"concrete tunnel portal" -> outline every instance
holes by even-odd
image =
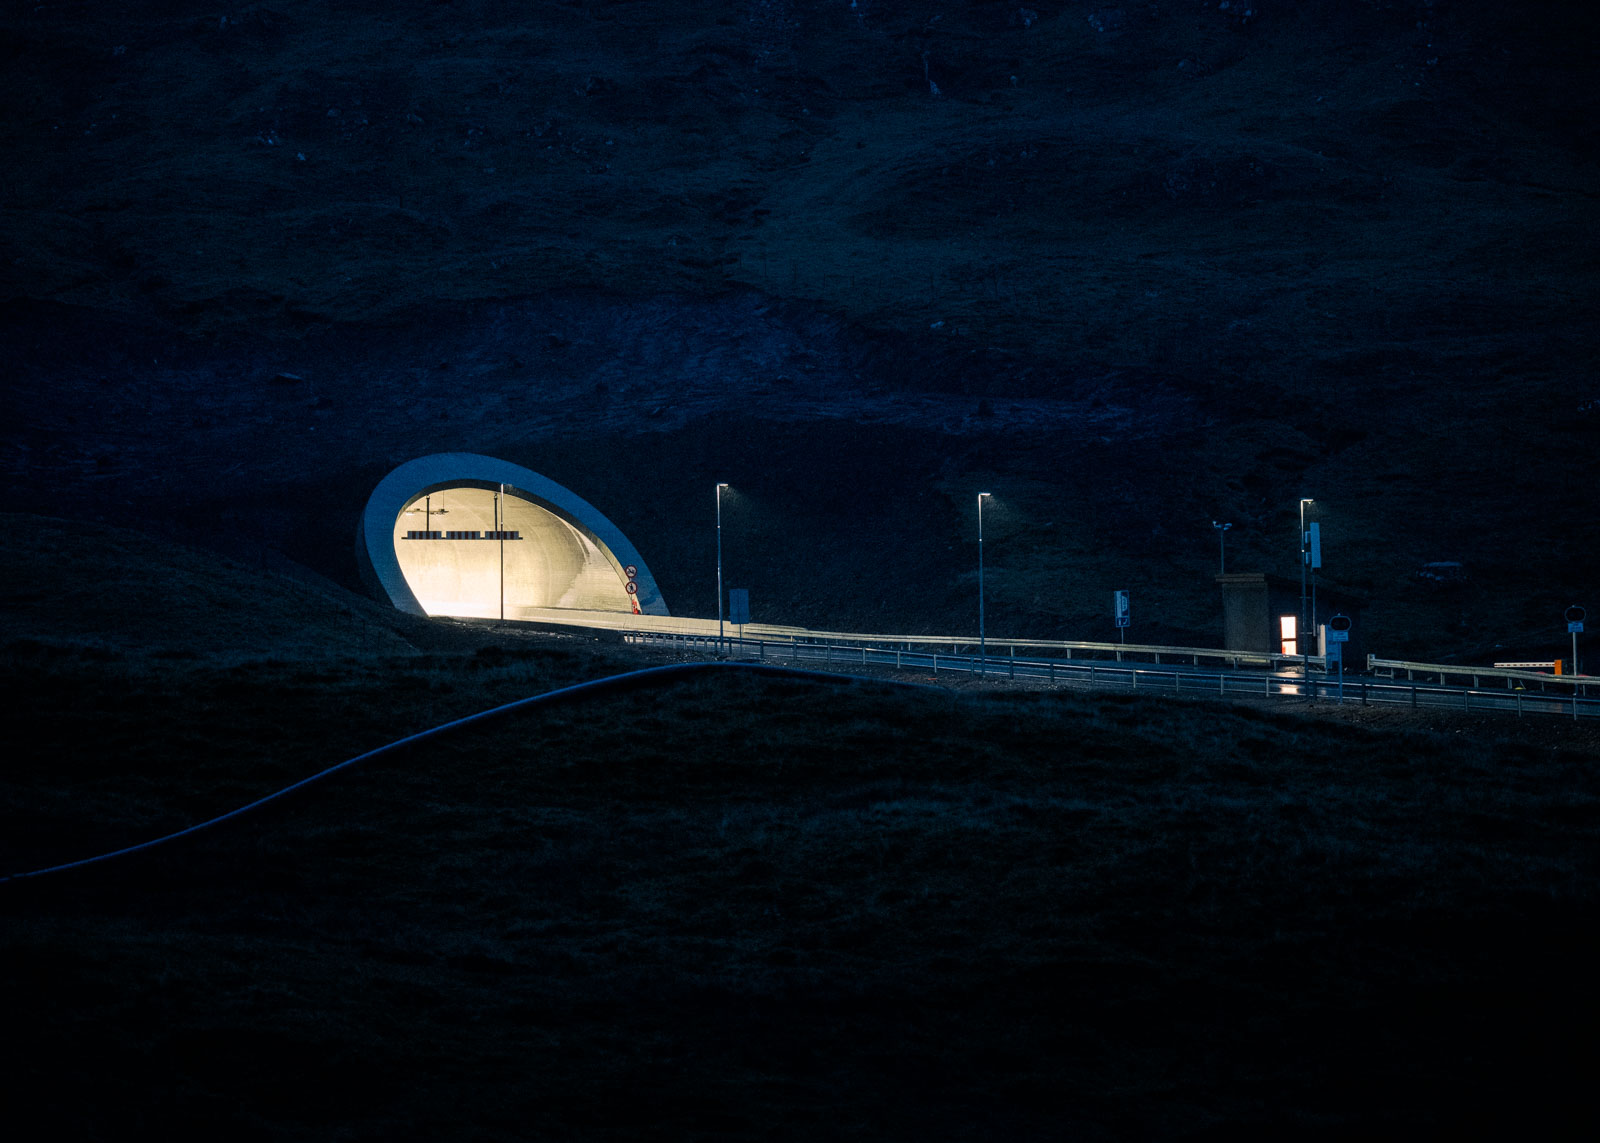
[[[368,589],[410,614],[499,619],[531,619],[550,609],[665,615],[670,614],[644,561],[620,530],[591,504],[559,484],[519,465],[471,453],[444,453],[406,462],[383,479],[371,495],[358,526],[357,555]]]

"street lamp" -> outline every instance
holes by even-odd
[[[1299,501],[1300,537],[1301,589],[1300,625],[1297,635],[1302,656],[1302,677],[1304,685],[1309,686],[1309,654],[1307,642],[1307,572],[1310,562],[1309,536],[1306,530],[1305,515],[1307,506],[1316,502],[1312,499],[1302,497]]]
[[[980,647],[979,675],[983,674],[986,655],[986,649],[984,615],[984,591],[983,530],[982,525],[984,500],[991,497],[990,493],[982,492],[977,495],[979,572],[978,579]]]
[[[717,593],[717,603],[719,630],[718,649],[719,657],[725,654],[724,645],[724,613],[723,604],[721,499],[723,489],[730,486],[726,483],[717,483],[716,488]]]
[[[1225,534],[1233,525],[1229,523],[1220,523],[1214,520],[1211,525],[1217,530],[1221,547],[1219,554],[1219,574],[1225,574]]]
[[[1575,604],[1566,609],[1565,614],[1572,640],[1573,709],[1573,718],[1578,719],[1578,699],[1579,689],[1578,678],[1580,674],[1578,658],[1578,634],[1584,630],[1584,622],[1587,613],[1584,607]]]

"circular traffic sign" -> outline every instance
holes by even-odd
[[[625,590],[631,595],[636,594],[638,590],[637,583],[631,580],[625,585]]]
[[[636,566],[630,564],[625,567],[624,570],[626,576],[630,581],[637,578],[638,570]]]
[[[1565,613],[1565,617],[1568,622],[1579,623],[1583,622],[1586,617],[1586,609],[1581,606],[1573,605],[1566,609]]]

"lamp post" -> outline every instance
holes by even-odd
[[[1307,648],[1307,572],[1310,562],[1310,551],[1305,521],[1306,507],[1316,501],[1309,498],[1300,498],[1299,503],[1299,521],[1301,580],[1301,603],[1297,641],[1302,654],[1302,679],[1304,687],[1309,688],[1309,652]]]
[[[717,558],[717,604],[719,629],[718,648],[719,658],[724,654],[724,615],[722,578],[721,499],[723,489],[728,487],[728,483],[717,483],[716,488],[716,536]]]
[[[982,492],[977,495],[979,572],[978,579],[980,647],[979,674],[983,675],[986,656],[985,623],[984,618],[984,576],[982,511],[984,500],[992,495],[987,492]]]
[[[1584,630],[1584,622],[1587,613],[1584,607],[1575,604],[1566,609],[1565,614],[1572,643],[1573,700],[1572,708],[1574,720],[1578,719],[1578,701],[1579,689],[1578,634]]]
[[[1230,523],[1220,523],[1214,520],[1211,525],[1217,530],[1220,545],[1219,560],[1219,574],[1225,574],[1225,533],[1234,525]]]

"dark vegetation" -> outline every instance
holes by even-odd
[[[765,620],[925,631],[972,623],[973,494],[996,493],[990,586],[996,627],[1023,635],[1106,636],[1108,591],[1132,588],[1142,636],[1208,644],[1218,639],[1212,519],[1229,519],[1235,569],[1294,572],[1297,498],[1319,500],[1332,581],[1369,599],[1367,644],[1393,656],[1491,658],[1499,647],[1559,652],[1561,607],[1593,597],[1600,483],[1595,461],[1596,24],[1592,5],[1446,0],[1022,5],[915,0],[725,0],[713,3],[285,3],[224,11],[198,3],[16,5],[0,17],[0,140],[9,158],[0,181],[0,348],[7,362],[3,468],[17,508],[159,528],[223,550],[269,549],[353,587],[346,522],[377,478],[397,461],[448,447],[502,454],[570,483],[635,535],[679,612],[709,614],[709,488],[727,479],[771,527],[730,535],[732,571]],[[1464,561],[1472,576],[1459,590],[1429,591],[1411,573],[1437,560]]]
[[[1569,722],[1395,714],[1354,726],[1329,707],[1293,713],[1067,692],[1001,693],[722,677],[520,716],[371,765],[178,846],[82,870],[0,885],[0,1005],[7,1014],[7,1104],[62,1138],[169,1137],[175,1122],[230,1138],[1216,1138],[1545,1132],[1594,1124],[1584,1039],[1600,1012],[1594,979],[1600,740]],[[652,662],[623,648],[507,627],[413,622],[354,597],[123,533],[44,524],[34,550],[6,548],[4,587],[32,578],[33,599],[10,603],[0,682],[26,733],[0,773],[0,871],[15,872],[132,843],[228,809],[402,734],[524,695]],[[128,605],[117,620],[89,614],[76,582],[33,575],[39,559],[116,587]],[[228,631],[245,591],[262,643]],[[148,622],[182,600],[193,603],[184,626]],[[309,616],[298,645],[271,634]]]

